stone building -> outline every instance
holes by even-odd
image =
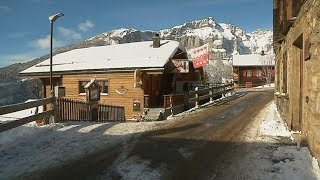
[[[286,121],[289,127],[293,130],[302,131],[302,141],[307,143],[313,155],[320,160],[320,70],[320,0],[274,0],[274,48],[276,63],[276,87],[275,100],[279,111],[281,115]]]

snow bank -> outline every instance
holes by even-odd
[[[275,103],[271,103],[265,110],[266,111],[266,115],[264,121],[261,123],[260,128],[260,133],[263,135],[275,136],[290,137],[291,135],[291,134],[288,130],[288,129],[286,125],[283,121],[278,112]]]
[[[269,180],[273,179],[280,180],[311,180],[320,179],[320,170],[316,159],[312,157],[307,147],[302,147],[294,145],[289,147],[289,144],[294,144],[291,140],[291,134],[300,136],[295,132],[289,132],[279,114],[276,108],[274,100],[261,110],[249,127],[238,140],[240,145],[235,148],[236,152],[236,160],[233,159],[234,154],[228,155],[224,158],[228,159],[230,155],[233,160],[231,164],[225,167],[218,168],[212,177],[221,176],[221,179],[264,179]],[[246,143],[242,143],[243,140]]]
[[[313,157],[312,157],[308,148],[306,147],[302,147],[301,149],[297,149],[297,147],[293,146],[285,146],[281,147],[277,147],[279,148],[273,153],[272,160],[273,162],[277,162],[273,165],[275,172],[272,176],[273,179],[286,179],[299,180],[303,179],[307,180],[316,179],[320,179],[320,175],[319,172],[320,172],[317,160]]]

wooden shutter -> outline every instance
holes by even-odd
[[[246,71],[244,69],[243,73],[243,77],[246,77],[247,75]]]
[[[254,70],[253,71],[253,77],[256,77],[257,76],[256,73],[258,71]]]

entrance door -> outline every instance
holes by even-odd
[[[161,90],[161,75],[152,75],[151,78],[151,89],[150,94],[151,106],[156,107],[160,106],[161,104],[161,95],[162,97]]]

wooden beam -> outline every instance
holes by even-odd
[[[9,121],[2,124],[0,124],[0,133],[17,127],[39,119],[43,119],[51,115],[53,115],[54,111],[55,110],[50,110],[42,113],[31,116],[16,120],[12,121]]]
[[[48,104],[51,103],[53,99],[50,97],[51,98],[47,98],[35,101],[29,102],[20,103],[11,105],[7,105],[7,106],[0,107],[0,115],[6,114],[10,113],[27,109],[34,107],[35,107]]]

